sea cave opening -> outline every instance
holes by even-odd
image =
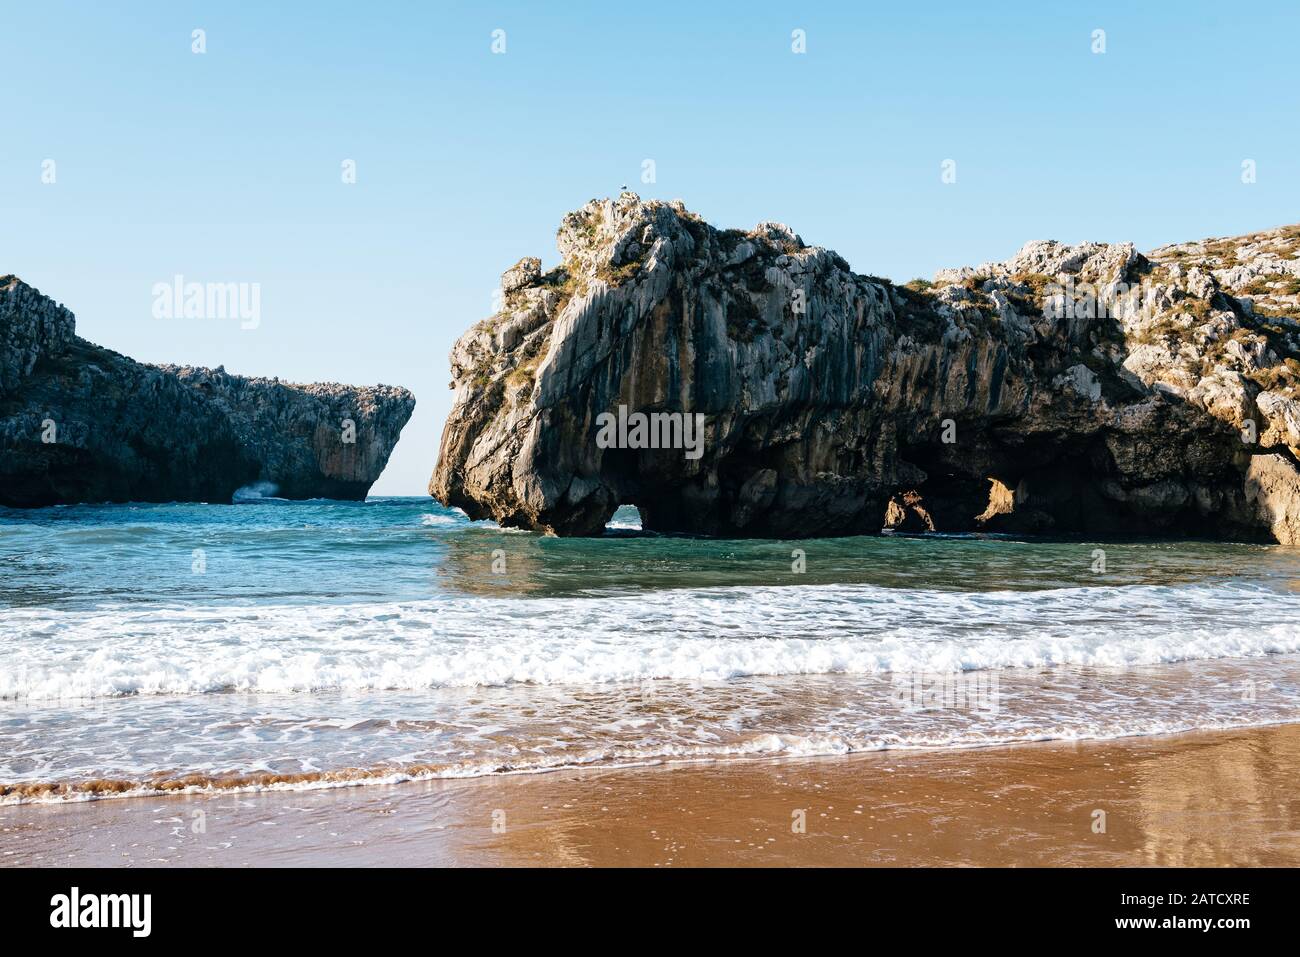
[[[606,534],[625,534],[631,532],[641,532],[644,528],[640,510],[635,504],[620,504],[606,523],[605,528]]]

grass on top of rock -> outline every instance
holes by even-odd
[[[1043,299],[1049,286],[1058,284],[1055,278],[1046,274],[1022,272],[1012,276],[1012,280],[1021,285],[1025,285],[1029,287],[1040,303]]]
[[[541,355],[537,354],[524,360],[507,374],[505,378],[506,385],[513,391],[526,386],[531,387],[536,378],[536,371],[541,361]]]
[[[1191,315],[1199,324],[1208,320],[1213,310],[1210,300],[1192,296],[1187,296],[1177,302],[1174,308],[1179,311]]]
[[[1148,345],[1166,343],[1172,339],[1181,339],[1185,333],[1185,325],[1178,322],[1169,316],[1165,316],[1141,329],[1139,333],[1132,337],[1132,341],[1140,345]]]
[[[1295,296],[1300,295],[1300,279],[1284,272],[1278,272],[1256,278],[1241,288],[1241,293],[1251,296]]]
[[[974,311],[983,320],[988,329],[1001,322],[1001,313],[989,293],[985,292],[983,287],[992,277],[985,275],[977,275],[965,278],[959,285],[971,294],[969,301],[955,304],[959,314],[965,314],[962,318],[969,318],[969,312]]]
[[[1164,285],[1173,284],[1174,280],[1169,267],[1158,261],[1140,257],[1139,261],[1132,269],[1129,282],[1131,287],[1134,283],[1147,286]]]
[[[611,286],[617,287],[636,275],[640,267],[640,262],[635,261],[613,266],[607,262],[600,264],[596,270],[596,277],[604,281]]]
[[[1258,384],[1265,391],[1294,391],[1300,383],[1300,361],[1294,358],[1288,357],[1281,362],[1270,367],[1253,370],[1247,374],[1247,378]]]
[[[638,274],[649,253],[649,248],[638,245],[637,254],[625,262],[617,266],[607,261],[597,266],[596,277],[614,287],[618,287]]]
[[[1057,280],[1045,274],[1037,273],[1017,273],[1010,278],[1014,286],[1003,290],[1003,293],[1020,314],[1030,316],[1044,312],[1049,287],[1056,284]],[[1028,294],[1015,287],[1028,288]]]
[[[900,330],[908,334],[936,334],[947,326],[946,320],[941,317],[936,310],[934,297],[931,292],[916,290],[907,285],[901,286],[886,285],[885,288],[891,292],[891,301],[897,317]]]
[[[679,221],[694,240],[694,258],[701,261],[707,261],[710,254],[711,236],[715,231],[698,215],[688,211],[679,216]]]
[[[553,315],[558,315],[575,295],[584,297],[588,291],[586,279],[581,275],[580,268],[575,260],[570,259],[564,264],[550,271],[542,277],[542,282],[554,288],[558,295],[552,310]]]
[[[581,214],[580,221],[576,229],[577,234],[588,242],[595,242],[603,217],[599,210],[584,210]]]
[[[718,235],[721,246],[725,250],[730,254],[734,249],[742,243],[750,239],[750,234],[743,230],[732,228],[720,230]]]
[[[1219,268],[1228,268],[1238,264],[1237,244],[1230,240],[1218,240],[1204,244],[1204,252],[1206,256],[1219,260]]]
[[[472,385],[479,389],[486,388],[492,381],[493,362],[490,356],[479,357],[469,374],[469,378]]]

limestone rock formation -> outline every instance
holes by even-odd
[[[252,485],[278,497],[362,499],[382,470],[414,406],[414,397],[404,389],[387,386],[359,388],[334,384],[297,385],[228,374],[224,370],[142,364],[76,337],[73,314],[11,275],[0,279],[0,505],[19,507],[102,501],[183,501],[230,502],[236,490]]]
[[[523,260],[503,278],[504,308],[463,335],[450,355],[455,398],[429,491],[474,517],[561,534],[598,534],[619,503],[639,506],[645,528],[666,532],[733,536],[798,537],[879,532],[885,523],[904,529],[1112,537],[1151,535],[1296,542],[1300,527],[1300,226],[1140,253],[1130,244],[1031,242],[1006,261],[948,271],[904,285],[853,272],[842,258],[771,222],[748,232],[715,229],[683,207],[625,193],[566,215],[557,236],[562,265],[543,274],[536,260]],[[639,412],[660,419],[665,440],[673,414],[704,414],[703,454],[692,458],[668,441],[648,445],[630,433],[602,442],[602,422]]]

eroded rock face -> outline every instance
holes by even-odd
[[[0,278],[0,397],[15,391],[21,381],[31,374],[37,362],[42,358],[59,354],[67,348],[75,334],[75,321],[72,313],[9,274]]]
[[[1291,541],[1296,533],[1291,490],[1300,488],[1300,361],[1300,227],[1139,253],[1129,244],[1033,242],[1007,261],[949,271],[903,286],[853,272],[835,252],[806,245],[789,227],[766,222],[750,232],[716,230],[676,203],[646,202],[629,192],[566,215],[558,234],[562,266],[544,274],[527,259],[505,276],[505,307],[461,337],[451,355],[455,400],[429,491],[474,517],[561,534],[598,534],[618,504],[636,504],[646,529],[727,536],[801,537],[878,532],[886,521],[908,529],[1005,531],[1107,537],[1162,535]],[[703,454],[598,441],[603,416],[624,412],[704,414]]]
[[[142,364],[76,337],[73,314],[12,276],[0,280],[0,505],[19,507],[102,501],[186,501],[229,502],[240,487],[260,485],[263,493],[289,498],[363,499],[382,469],[415,405],[407,390],[386,386],[359,388],[334,384],[295,385],[267,379],[239,377],[220,370]]]

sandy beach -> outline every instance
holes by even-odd
[[[293,865],[540,866],[1252,866],[1300,864],[1300,724],[1075,744],[1058,742],[987,749],[879,752],[847,756],[575,771],[298,792],[228,793],[0,807],[0,862],[7,866],[289,866]]]

